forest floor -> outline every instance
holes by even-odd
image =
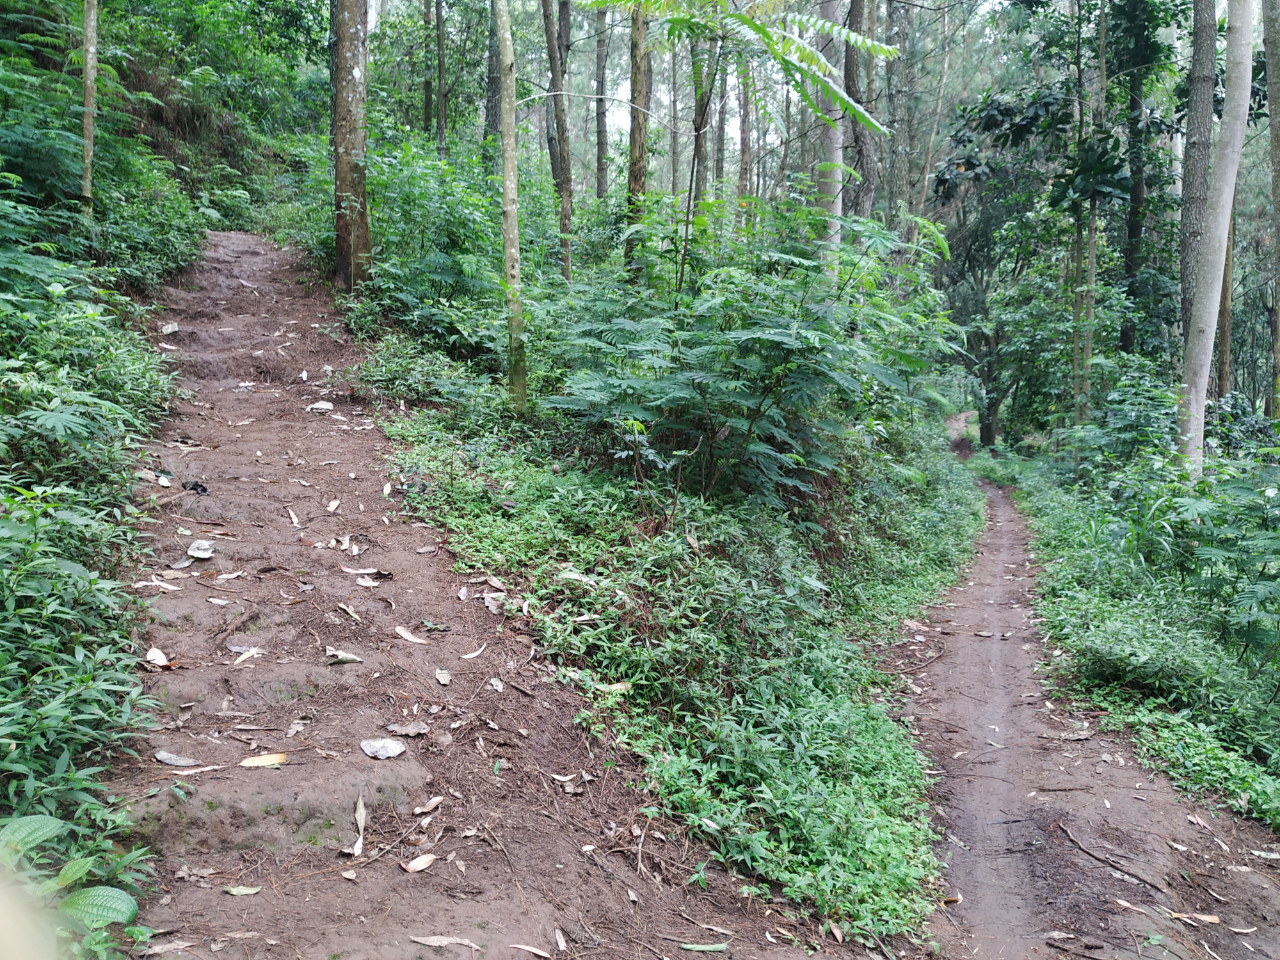
[[[108,788],[128,800],[142,840],[158,853],[158,889],[143,905],[141,920],[158,931],[149,956],[371,960],[435,955],[529,960],[533,956],[679,957],[682,944],[728,945],[728,957],[802,957],[799,942],[821,943],[817,922],[786,902],[747,901],[725,871],[709,867],[706,890],[685,883],[708,854],[676,825],[641,813],[653,803],[637,761],[574,725],[583,702],[554,673],[521,625],[486,610],[482,586],[454,571],[444,532],[400,514],[389,443],[375,421],[376,410],[353,393],[341,372],[360,361],[363,351],[346,336],[328,293],[305,272],[302,256],[243,233],[212,233],[206,260],[165,289],[153,323],[157,348],[174,358],[183,394],[151,450],[138,500],[153,504],[153,558],[132,576],[137,593],[152,599],[153,620],[143,639],[161,664],[145,677],[146,690],[163,704],[164,725],[138,744],[138,759],[115,766]],[[384,737],[404,752],[387,760],[367,756],[361,743]],[[213,556],[183,566],[196,540],[211,541]]]
[[[1181,797],[1166,778],[1139,765],[1126,735],[1100,731],[1098,713],[1075,710],[1043,683],[1048,666],[1059,652],[1037,632],[1032,606],[1036,567],[1028,552],[1029,533],[1006,488],[987,484],[987,523],[967,577],[920,623],[908,622],[895,659],[914,685],[906,713],[941,777],[934,793],[943,837],[937,852],[946,863],[947,902],[930,926],[946,957],[1023,958],[1068,955],[1099,958],[1135,957],[1205,960],[1280,956],[1280,843],[1265,826]]]
[[[455,572],[444,532],[400,514],[389,444],[374,417],[386,415],[353,393],[342,373],[363,357],[297,255],[246,234],[214,233],[206,260],[166,289],[154,321],[157,347],[174,358],[184,393],[150,450],[154,484],[140,483],[139,499],[154,503],[154,558],[133,576],[155,615],[144,640],[170,662],[145,676],[146,689],[164,705],[164,725],[112,772],[111,792],[128,798],[142,838],[158,852],[158,890],[143,906],[142,920],[159,931],[151,956],[368,960],[439,955],[503,960],[536,956],[680,957],[682,944],[727,945],[727,957],[801,957],[801,950],[862,956],[863,948],[837,945],[794,905],[742,899],[728,874],[709,867],[706,891],[684,882],[708,854],[673,823],[649,820],[642,771],[634,758],[574,726],[583,704],[554,674],[520,623],[489,613],[468,576]],[[916,690],[906,714],[942,775],[936,794],[949,901],[930,929],[948,957],[1280,958],[1280,843],[1263,827],[1181,799],[1167,781],[1140,768],[1127,741],[1047,694],[1036,669],[1054,655],[1035,631],[1027,531],[1006,490],[989,486],[988,523],[968,578],[920,622],[908,621],[892,659]],[[390,760],[366,756],[361,742],[387,737],[406,749]],[[195,540],[212,541],[213,555],[181,567]],[[159,751],[191,762],[180,768],[154,759]],[[277,765],[243,765],[282,752]]]

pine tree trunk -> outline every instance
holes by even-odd
[[[643,7],[638,4],[631,10],[630,41],[630,120],[628,182],[627,192],[628,200],[627,222],[631,225],[638,224],[643,216],[644,197],[647,185],[647,115],[646,111],[648,62],[645,49],[647,28]],[[640,265],[635,262],[637,239],[633,231],[625,240],[624,260],[633,283],[640,277]]]
[[[1270,389],[1267,400],[1268,416],[1280,416],[1280,402],[1276,399],[1280,394],[1280,122],[1269,124],[1272,200],[1272,308],[1270,313],[1272,366]],[[1267,69],[1268,103],[1280,104],[1280,0],[1263,0],[1264,30]]]
[[[1189,74],[1190,94],[1186,123],[1187,134],[1184,155],[1180,239],[1181,314],[1184,342],[1189,337],[1194,297],[1198,276],[1199,248],[1204,227],[1209,189],[1209,164],[1213,125],[1217,27],[1215,0],[1193,0],[1192,60]]]
[[[93,171],[98,60],[98,9],[97,0],[84,0],[83,15],[83,113],[82,117],[83,163],[80,202],[83,216],[93,218]]]
[[[1205,401],[1227,250],[1233,197],[1247,121],[1252,79],[1252,39],[1257,8],[1256,0],[1229,0],[1227,38],[1225,52],[1226,74],[1225,96],[1219,138],[1215,146],[1211,179],[1196,263],[1197,272],[1191,312],[1191,329],[1186,345],[1179,412],[1179,448],[1193,476],[1201,473],[1203,463]]]
[[[518,158],[515,131],[516,96],[515,61],[508,4],[508,0],[494,0],[499,50],[500,92],[500,131],[502,143],[502,227],[505,289],[508,311],[509,353],[508,377],[510,398],[517,414],[523,416],[527,410],[527,368],[523,330],[524,322],[520,288],[521,284],[520,246],[518,211]]]
[[[695,208],[705,198],[708,167],[708,141],[711,115],[710,110],[720,49],[714,46],[702,47],[695,43],[691,46],[693,85],[695,97],[694,120],[694,154],[693,169],[694,181],[693,204]]]
[[[548,123],[548,144],[560,205],[561,272],[566,281],[572,280],[570,237],[572,210],[572,179],[569,150],[567,104],[564,95],[564,65],[561,59],[561,31],[557,22],[551,0],[542,0],[541,4],[549,65],[549,98],[554,118],[554,138],[551,134],[552,126]]]
[[[1232,302],[1234,227],[1233,217],[1228,230],[1228,237],[1218,309],[1217,395],[1220,399],[1231,392],[1232,344]]]
[[[841,110],[835,102],[824,97],[820,99],[824,119],[819,126],[819,152],[817,168],[818,205],[826,212],[828,218],[825,240],[831,245],[840,241],[841,191],[841,177],[839,172],[843,162],[843,141],[841,125]],[[835,39],[825,33],[820,35],[820,51],[829,64],[838,68],[839,62],[840,46]],[[830,22],[838,22],[838,0],[820,0],[819,17]]]
[[[437,89],[436,133],[438,155],[442,160],[448,156],[446,129],[448,110],[448,92],[446,79],[445,36],[445,25],[443,7],[443,0],[435,0]]]
[[[679,172],[678,93],[677,46],[673,43],[669,53],[669,93],[670,97],[669,110],[670,137],[671,191],[674,197],[680,194],[679,184]]]
[[[366,142],[367,8],[365,0],[333,0],[333,116],[332,120],[335,182],[336,282],[338,287],[349,292],[368,279],[370,244],[365,181]]]
[[[751,194],[753,165],[751,117],[750,79],[749,66],[745,60],[740,60],[738,68],[739,143],[739,163],[737,187],[737,195],[740,200]]]
[[[423,131],[428,137],[431,133],[434,114],[434,92],[433,69],[430,56],[431,34],[433,25],[432,8],[432,0],[423,0],[423,57],[423,86],[424,90],[423,109]]]
[[[899,55],[887,61],[886,70],[889,122],[892,133],[888,147],[888,185],[891,222],[898,221],[907,213],[910,200],[910,170],[909,113],[912,108],[912,85],[908,50],[911,31],[911,7],[903,0],[888,0],[888,34],[885,41],[899,50]]]
[[[857,172],[858,177],[850,176],[845,183],[842,209],[845,214],[863,217],[869,216],[874,202],[875,180],[875,142],[870,131],[850,115],[846,119],[844,158],[845,166]],[[853,101],[864,103],[858,49],[851,44],[846,44],[844,66],[845,91]],[[866,9],[865,0],[850,0],[848,28],[859,35],[863,32]]]
[[[608,10],[602,7],[597,11],[596,68],[596,173],[595,181],[596,197],[602,199],[607,196],[608,182],[608,138],[606,90],[607,79],[608,37]]]
[[[485,148],[483,155],[485,169],[492,173],[498,158],[495,149],[500,139],[500,105],[501,95],[500,62],[496,11],[493,0],[489,0],[490,9],[486,85],[485,118]]]
[[[713,181],[716,186],[718,196],[720,192],[720,185],[724,178],[725,168],[725,158],[728,90],[727,85],[727,71],[722,64],[719,71],[718,113],[715,131],[713,177]]]

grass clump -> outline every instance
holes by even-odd
[[[922,759],[883,701],[886,682],[852,641],[874,635],[936,594],[962,560],[980,523],[980,495],[928,432],[903,426],[845,435],[826,493],[782,510],[757,504],[707,501],[666,489],[660,497],[614,469],[607,447],[559,416],[518,423],[506,417],[495,388],[475,381],[464,391],[465,367],[433,371],[460,398],[390,426],[389,435],[407,445],[399,463],[408,481],[410,507],[450,530],[450,544],[467,567],[515,571],[528,580],[522,597],[544,642],[564,664],[579,668],[589,694],[598,682],[628,685],[619,692],[597,694],[620,739],[641,754],[668,811],[710,842],[727,865],[749,878],[743,891],[760,892],[768,884],[877,934],[907,931],[932,909],[939,865],[931,853]],[[384,383],[417,383],[402,368],[403,345],[391,344],[369,367]]]
[[[1133,511],[1107,504],[1105,498],[1056,485],[1045,475],[1024,475],[1020,499],[1030,513],[1036,553],[1053,558],[1040,576],[1037,609],[1047,635],[1071,654],[1074,687],[1111,712],[1111,724],[1131,726],[1148,761],[1163,768],[1182,788],[1218,797],[1227,805],[1280,829],[1280,709],[1274,701],[1275,676],[1223,642],[1223,612],[1209,595],[1190,589],[1183,578],[1146,561],[1131,548],[1144,534],[1130,523]]]

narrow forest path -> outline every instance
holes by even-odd
[[[1005,958],[1009,960],[1067,954],[1099,958],[1141,957],[1191,960],[1280,957],[1280,843],[1261,825],[1181,799],[1167,779],[1140,767],[1125,736],[1099,731],[1097,715],[1073,711],[1067,701],[1048,695],[1040,679],[1056,648],[1037,633],[1032,605],[1035,566],[1028,552],[1029,532],[1007,489],[988,484],[987,524],[967,579],[930,611],[929,624],[910,624],[899,650],[912,651],[914,699],[906,708],[942,776],[935,794],[944,838],[937,852],[946,863],[949,905],[935,916],[931,929],[948,957]],[[1169,912],[1218,917],[1173,919]]]
[[[128,800],[140,837],[157,852],[159,889],[143,906],[142,921],[160,931],[150,956],[386,960],[437,955],[500,960],[544,955],[643,957],[679,955],[679,944],[729,944],[728,956],[801,958],[775,931],[782,923],[799,938],[817,937],[817,921],[790,922],[779,913],[787,904],[743,900],[727,873],[711,866],[706,891],[684,882],[708,853],[673,824],[640,813],[653,802],[636,762],[574,726],[582,701],[560,682],[519,624],[488,612],[479,595],[490,588],[454,571],[443,533],[400,513],[388,441],[340,373],[362,357],[333,314],[331,299],[302,271],[300,256],[243,233],[213,233],[206,260],[165,291],[154,322],[157,347],[175,359],[184,395],[150,449],[152,469],[137,490],[141,502],[154,502],[153,557],[134,576],[136,593],[151,600],[154,619],[143,639],[160,663],[145,679],[146,690],[163,704],[163,725],[138,744],[138,759],[116,765],[108,789]],[[389,737],[398,756],[367,756],[362,742]]]

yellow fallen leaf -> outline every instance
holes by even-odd
[[[281,753],[274,753],[245,758],[239,765],[243,767],[255,767],[274,766],[283,764],[287,762],[287,754]]]

